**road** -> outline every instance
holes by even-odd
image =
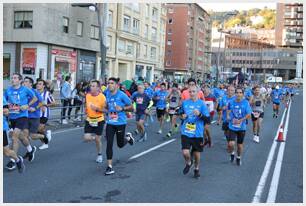
[[[251,123],[249,124],[247,134],[245,138],[245,147],[242,157],[242,163],[240,167],[229,162],[229,157],[226,151],[226,142],[223,138],[221,128],[215,124],[212,125],[213,147],[204,149],[200,168],[201,176],[198,180],[193,178],[193,170],[188,174],[184,176],[182,172],[184,165],[181,149],[179,135],[171,139],[166,139],[161,135],[156,134],[157,128],[157,123],[149,125],[148,141],[143,143],[137,143],[133,146],[127,145],[122,149],[118,149],[114,143],[114,169],[116,173],[111,176],[104,176],[106,165],[105,160],[102,165],[95,162],[95,144],[87,144],[82,142],[82,128],[75,128],[71,130],[55,132],[48,150],[38,151],[35,159],[32,163],[26,162],[26,172],[20,175],[16,171],[10,172],[5,170],[3,176],[3,202],[8,203],[47,203],[91,203],[96,202],[129,203],[133,202],[142,203],[237,203],[250,203],[253,199],[264,170],[268,156],[282,118],[272,119],[272,105],[268,105],[265,111],[264,123],[261,134],[261,141],[258,145],[252,141]],[[281,144],[285,145],[275,202],[282,202],[299,203],[303,202],[303,125],[302,109],[303,105],[303,98],[301,92],[292,102],[288,124],[288,130],[286,142],[277,144],[271,168],[266,179],[259,201],[266,203],[275,167],[276,160]],[[163,143],[166,144],[134,159],[130,158]],[[133,121],[128,123],[128,130],[133,131],[135,126]],[[105,141],[103,137],[103,151],[105,151]],[[21,147],[19,151],[23,154],[25,148]],[[281,115],[285,107],[281,106]],[[35,145],[39,146],[39,142],[34,142]],[[284,116],[284,122],[288,117]]]

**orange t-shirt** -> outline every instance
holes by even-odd
[[[187,89],[183,91],[181,95],[181,99],[184,100],[190,99],[189,90],[190,89]],[[202,100],[205,100],[203,92],[200,90],[198,93],[198,98]]]
[[[106,100],[105,96],[101,93],[100,93],[96,96],[94,96],[89,93],[87,93],[86,96],[86,106],[87,120],[89,121],[90,118],[95,119],[99,122],[104,120],[104,117],[103,112],[97,112],[90,107],[91,103],[92,104],[97,107],[101,109],[105,108],[106,104]]]

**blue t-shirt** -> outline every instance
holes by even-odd
[[[7,100],[9,107],[10,112],[9,117],[9,119],[15,119],[23,117],[28,117],[28,110],[21,110],[20,107],[24,105],[27,105],[29,101],[29,98],[31,102],[31,99],[36,95],[31,90],[26,87],[22,86],[21,86],[17,89],[12,88],[14,87],[9,87],[5,92],[5,97]]]
[[[9,125],[8,124],[7,117],[3,115],[3,131],[5,131],[9,130]],[[9,106],[8,105],[7,101],[4,95],[3,98],[3,107],[5,106]]]
[[[235,100],[229,102],[228,105],[228,109],[230,110],[230,114],[229,129],[233,130],[234,131],[245,131],[246,129],[246,120],[243,121],[239,124],[234,124],[233,119],[239,119],[237,120],[244,118],[246,115],[251,114],[252,110],[249,103],[246,99],[244,99],[239,102],[238,102]]]
[[[144,89],[144,93],[147,94],[150,99],[154,98],[153,97],[154,92],[152,88],[150,87]]]
[[[131,98],[136,104],[136,113],[139,114],[144,114],[145,109],[147,108],[150,102],[150,99],[147,94],[143,93],[144,94],[137,93],[139,92],[134,92]]]
[[[274,90],[273,89],[271,93],[272,101],[275,103],[280,103],[281,98],[282,94],[282,91],[278,89],[279,90],[275,89]]]
[[[31,89],[33,93],[34,93],[38,100],[39,101],[36,101],[33,105],[29,106],[32,107],[36,108],[39,104],[40,103],[44,102],[43,101],[42,97],[38,91],[35,89],[33,88]],[[34,112],[30,112],[29,110],[28,117],[29,118],[40,118],[40,108],[36,109]],[[31,100],[32,99],[29,99],[29,103]]]
[[[183,122],[182,126],[181,127],[181,134],[186,136],[190,138],[203,138],[204,130],[204,120],[195,115],[194,114],[193,112],[196,108],[202,115],[203,116],[210,117],[210,115],[207,107],[204,102],[205,101],[200,100],[194,101],[190,99],[188,99],[182,102],[181,112],[179,113],[183,113],[187,115],[187,117]]]
[[[220,103],[220,107],[223,108],[225,105],[226,107],[226,109],[222,109],[222,118],[223,122],[227,122],[227,112],[228,104],[231,100],[232,101],[236,99],[236,96],[235,95],[229,98],[226,94],[225,96],[223,96]]]
[[[127,95],[123,92],[119,90],[113,96],[109,90],[105,91],[108,111],[107,118],[107,124],[114,125],[124,125],[127,123],[126,118],[126,113],[123,111],[117,111],[115,107],[118,106],[122,107],[122,108],[126,106],[131,105],[131,101]]]
[[[252,97],[253,95],[251,88],[246,88],[244,92],[244,95],[247,100],[251,99],[249,98]]]
[[[166,97],[168,96],[168,92],[165,90],[163,91],[159,90],[155,92],[153,96],[154,97],[159,97],[159,98],[156,103],[156,108],[159,109],[165,109],[166,107],[167,102],[166,101]]]

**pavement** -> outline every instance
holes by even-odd
[[[103,164],[95,163],[96,153],[94,143],[84,143],[82,139],[83,131],[82,127],[64,128],[53,132],[53,137],[48,150],[37,151],[35,159],[32,163],[26,161],[26,170],[22,175],[15,171],[10,172],[4,169],[3,176],[3,203],[135,203],[250,203],[253,199],[266,164],[270,149],[274,141],[282,117],[272,119],[272,106],[268,105],[265,111],[264,123],[261,133],[261,140],[259,144],[253,142],[250,120],[246,135],[241,167],[229,162],[229,157],[226,151],[226,142],[223,138],[223,133],[220,126],[213,123],[211,127],[213,142],[211,149],[206,147],[201,155],[201,161],[200,170],[201,176],[198,180],[193,178],[193,168],[187,175],[183,175],[184,161],[181,153],[180,138],[179,133],[171,138],[165,138],[167,129],[164,130],[162,135],[157,134],[158,126],[157,122],[151,123],[148,128],[148,141],[141,143],[137,142],[132,147],[128,144],[120,150],[114,141],[114,148],[113,167],[116,173],[111,176],[105,176],[104,172],[106,168],[105,141],[103,136]],[[303,104],[302,93],[294,98],[291,106],[288,131],[275,202],[298,203],[303,203],[303,129],[302,125],[303,121],[302,112]],[[266,179],[260,202],[266,202],[271,185],[277,157],[282,143],[277,144],[270,171]],[[126,131],[135,131],[135,121],[129,121]],[[21,145],[19,154],[24,154],[25,150]],[[280,114],[285,110],[283,105]],[[39,146],[38,140],[34,145]],[[4,166],[8,160],[4,160]]]

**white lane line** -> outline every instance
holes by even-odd
[[[275,203],[276,198],[277,194],[278,187],[281,170],[282,163],[283,161],[284,151],[286,143],[287,142],[281,142],[276,162],[275,168],[273,174],[271,183],[267,199],[267,203]],[[286,141],[287,134],[289,121],[290,116],[291,102],[290,103],[288,107],[288,111],[287,113],[283,137],[284,135],[284,140]]]
[[[286,110],[284,110],[280,124],[276,132],[275,139],[274,137],[273,143],[270,149],[268,157],[263,171],[259,182],[257,186],[256,191],[253,197],[252,203],[260,203],[261,196],[265,186],[269,172],[270,171],[273,160],[274,154],[276,149],[277,143],[275,140],[278,138],[278,132],[283,122],[287,108],[284,109]]]
[[[215,120],[210,123],[213,124],[217,121]]]
[[[170,140],[161,144],[158,145],[145,151],[140,153],[133,156],[128,159],[129,160],[135,159],[148,153],[155,150],[168,144],[176,140],[177,139],[173,139],[171,140]]]
[[[83,129],[83,127],[78,127],[74,128],[63,130],[52,132],[52,134],[56,134],[68,132],[80,129]]]

